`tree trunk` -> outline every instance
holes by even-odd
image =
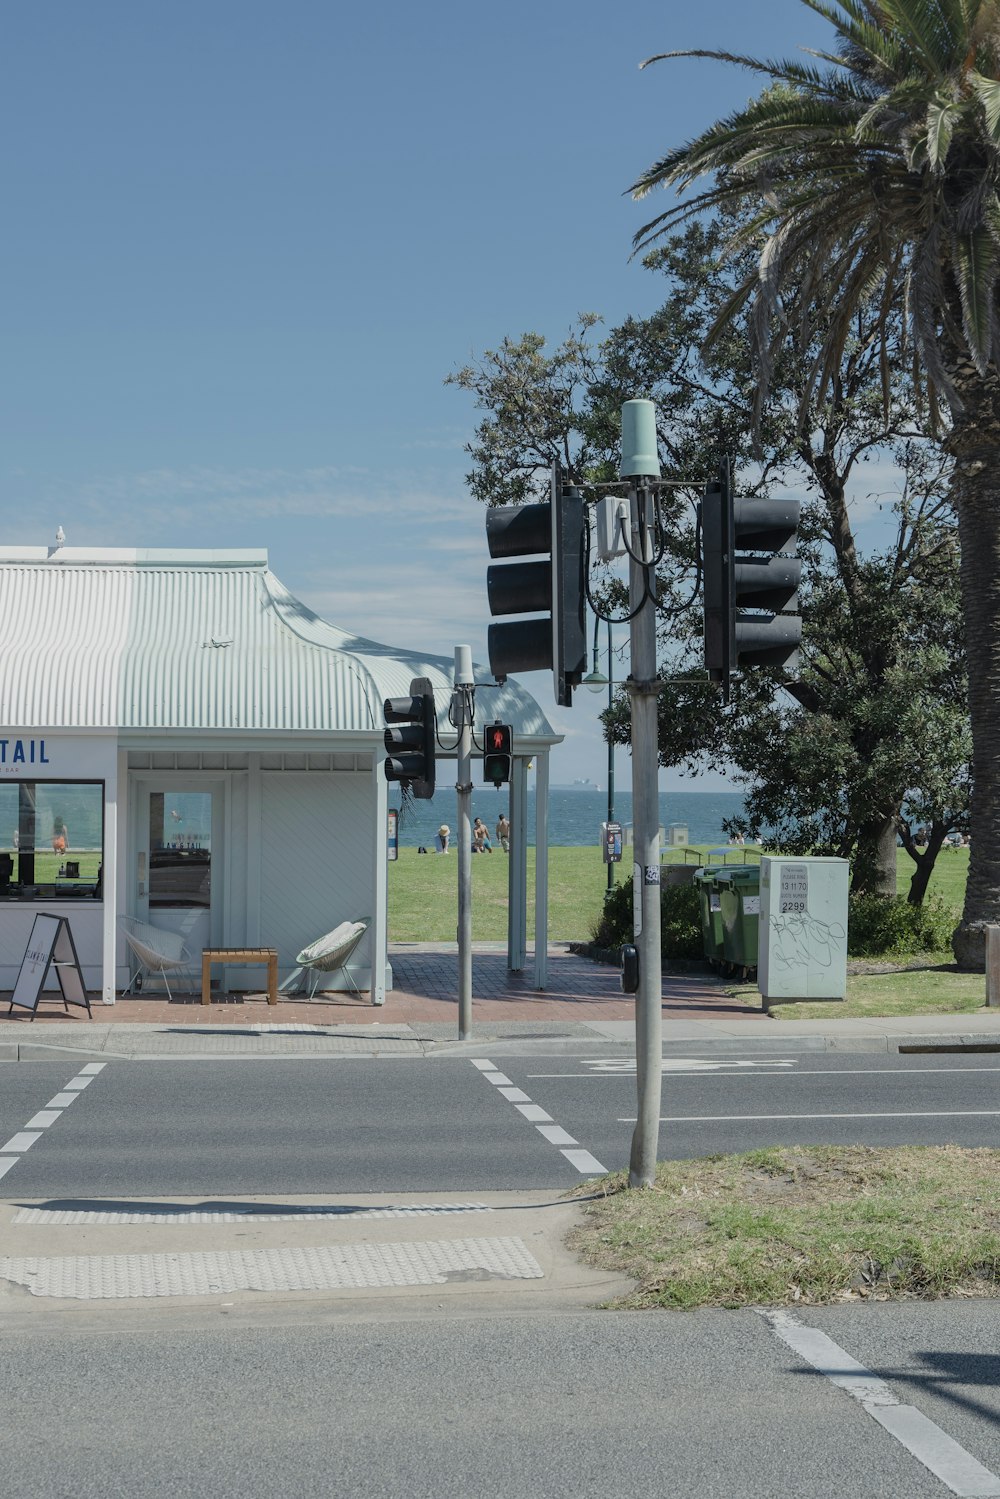
[[[904,839],[904,846],[916,865],[911,878],[907,899],[909,904],[920,905],[924,900],[930,878],[948,830],[946,823],[932,820],[927,846],[922,851]]]
[[[952,946],[960,969],[985,970],[985,926],[1000,922],[1000,383],[992,370],[985,380],[961,366],[955,375],[965,406],[947,444],[955,456],[954,497],[959,518],[963,615],[969,668],[969,709],[972,739],[971,852],[964,910]]]
[[[859,829],[851,887],[854,893],[862,892],[893,898],[897,895],[897,863],[896,859],[898,812],[885,817],[873,819]]]

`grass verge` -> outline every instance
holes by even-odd
[[[985,977],[981,974],[959,972],[952,964],[915,971],[896,971],[874,974],[849,974],[846,999],[842,1002],[795,1003],[775,1006],[770,1013],[777,1020],[869,1018],[940,1013],[968,1013],[985,1009]],[[733,996],[752,1006],[761,1002],[755,985],[738,985],[730,989]]]
[[[638,1287],[614,1306],[640,1309],[836,1303],[850,1300],[995,1295],[1000,1274],[1000,1151],[947,1146],[874,1149],[863,1147],[801,1147],[758,1150],[742,1155],[660,1163],[654,1188],[629,1192],[625,1173],[605,1179],[606,1195],[586,1203],[584,1223],[571,1236],[570,1247],[590,1264],[633,1277]]]

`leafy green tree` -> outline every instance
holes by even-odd
[[[802,405],[823,400],[837,380],[859,316],[876,307],[884,402],[892,401],[890,357],[902,317],[915,370],[927,395],[929,422],[953,459],[951,498],[959,523],[962,592],[972,740],[972,849],[965,907],[953,944],[960,966],[984,967],[985,925],[1000,918],[1000,612],[1000,398],[998,291],[1000,284],[1000,8],[991,0],[802,0],[834,26],[831,48],[812,61],[762,61],[715,50],[680,53],[734,62],[770,80],[760,96],[650,166],[633,187],[638,197],[661,185],[683,195],[636,236],[646,246],[696,217],[752,202],[755,210],[734,235],[733,253],[749,252],[752,262],[715,324],[719,334],[744,312],[755,335],[761,409],[778,358],[795,326],[784,305],[790,287],[804,312],[816,305],[811,288],[826,287],[829,308],[811,327],[819,350],[807,374]],[[682,196],[707,177],[709,185]]]
[[[704,758],[726,770],[741,769],[750,789],[748,825],[777,827],[786,847],[817,846],[855,855],[855,887],[895,893],[897,832],[908,840],[907,793],[919,787],[922,818],[943,823],[941,839],[960,813],[950,787],[965,777],[968,751],[957,593],[954,521],[942,494],[948,466],[922,436],[903,370],[884,404],[877,307],[860,319],[831,392],[801,422],[802,368],[816,341],[780,354],[758,423],[756,463],[752,419],[757,387],[748,331],[737,316],[703,356],[705,334],[729,299],[741,265],[720,264],[719,247],[733,235],[730,216],[689,227],[649,257],[668,282],[668,300],[649,320],[630,320],[594,345],[592,316],[552,353],[536,333],[511,341],[451,377],[485,412],[469,450],[474,464],[469,486],[486,503],[508,503],[545,494],[546,466],[557,456],[578,483],[614,478],[620,402],[640,389],[657,404],[663,471],[693,477],[686,499],[694,499],[723,451],[741,460],[741,492],[764,493],[778,481],[804,489],[808,587],[802,672],[780,692],[767,674],[748,673],[725,714],[716,693],[692,667],[700,653],[700,610],[665,617],[661,634],[663,675],[688,679],[664,688],[660,713],[661,762],[668,766]],[[899,490],[882,502],[891,523],[884,555],[861,558],[856,544],[849,494],[866,465],[889,461]],[[663,590],[667,606],[677,606],[687,590],[695,537],[683,491],[673,511]],[[908,838],[917,869],[910,894],[919,899],[936,855]],[[621,699],[607,727],[618,741],[628,743],[628,704]]]

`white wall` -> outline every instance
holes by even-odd
[[[372,917],[374,878],[372,825],[377,813],[370,771],[311,773],[261,771],[259,846],[254,848],[255,828],[249,828],[248,864],[260,859],[259,942],[279,949],[279,967],[284,975],[292,969],[297,952],[343,921]],[[370,968],[369,932],[351,960],[360,971]]]

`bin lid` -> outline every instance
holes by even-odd
[[[756,865],[735,865],[719,870],[717,884],[735,886],[759,888],[760,876],[760,867]]]
[[[694,883],[703,884],[714,884],[718,878],[723,872],[720,866],[705,866],[695,870],[692,878]]]

